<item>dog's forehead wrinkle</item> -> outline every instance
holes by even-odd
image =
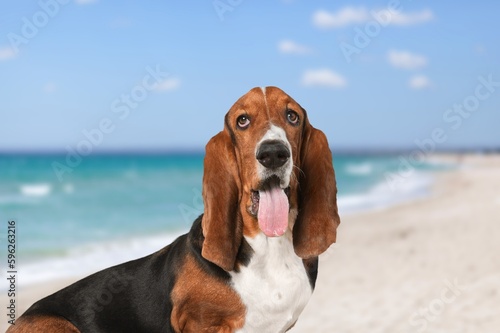
[[[264,102],[266,109],[266,111],[268,119],[270,118],[269,106],[268,105],[266,91],[266,87],[261,87],[262,95],[263,93]]]

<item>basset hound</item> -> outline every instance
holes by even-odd
[[[313,292],[318,271],[318,258],[336,239],[336,229],[340,222],[336,201],[336,184],[331,154],[326,137],[321,131],[311,126],[305,110],[283,91],[275,87],[253,88],[232,106],[225,117],[224,129],[208,142],[204,162],[203,188],[204,214],[194,221],[190,231],[156,253],[95,273],[35,303],[9,328],[8,333],[33,332],[131,333],[174,332],[239,332],[274,333],[287,331],[294,325]]]

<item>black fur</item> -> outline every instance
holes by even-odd
[[[33,304],[22,316],[26,317],[44,315],[62,317],[69,321],[83,333],[174,333],[170,319],[172,304],[170,296],[177,279],[177,275],[187,255],[193,256],[198,264],[213,277],[230,283],[230,275],[221,268],[203,258],[200,253],[204,239],[201,226],[202,215],[195,220],[189,233],[181,236],[168,246],[148,256],[106,269],[89,276]],[[238,252],[235,270],[239,271],[240,265],[247,266],[254,252],[244,238]],[[317,274],[318,259],[314,258],[303,261],[313,290]]]
[[[187,255],[192,255],[200,266],[216,278],[229,281],[229,274],[219,267],[204,259],[201,255],[201,247],[203,239],[200,216],[194,223],[189,233],[181,236],[171,244],[151,255],[106,269],[89,276],[37,302],[28,309],[23,316],[51,315],[60,316],[68,320],[83,333],[149,333],[156,332],[169,333],[174,332],[170,322],[170,317],[172,306],[170,295],[177,278],[178,273]],[[242,263],[247,262],[246,258]]]
[[[316,258],[304,259],[303,262],[304,266],[309,279],[310,284],[313,290],[315,289],[316,280],[317,280],[319,262],[318,257],[314,257]]]
[[[149,256],[106,269],[89,276],[37,302],[27,310],[24,316],[37,315],[54,315],[63,317],[75,325],[82,333],[119,332],[169,332],[174,332],[170,323],[170,313],[172,309],[170,294],[176,279],[176,274],[186,254],[186,235],[183,235],[167,247]]]

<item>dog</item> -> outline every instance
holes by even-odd
[[[93,274],[35,303],[9,328],[8,333],[40,332],[99,333],[180,332],[184,333],[215,332],[284,332],[293,327],[313,292],[318,272],[318,258],[336,239],[336,231],[340,222],[336,200],[337,191],[331,152],[325,135],[310,124],[305,110],[289,96],[277,87],[256,87],[238,99],[225,116],[224,129],[208,141],[204,163],[203,187],[204,213],[195,220],[190,231],[156,253]]]

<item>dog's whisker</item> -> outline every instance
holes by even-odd
[[[293,165],[293,168],[297,169],[302,176],[305,176],[305,174],[303,170],[299,167],[295,165]],[[295,176],[293,173],[291,174],[294,176]]]

